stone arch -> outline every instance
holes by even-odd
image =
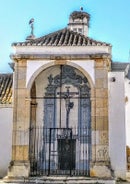
[[[36,77],[44,70],[52,66],[58,65],[62,65],[62,62],[58,63],[60,64],[55,64],[55,62],[53,61],[51,62],[49,62],[41,66],[33,73],[32,74],[30,78],[27,83],[27,85],[26,85],[28,89],[32,89],[31,88]],[[92,90],[94,87],[94,80],[93,82],[92,78],[88,72],[89,71],[87,71],[82,67],[72,61],[69,61],[65,64],[71,66],[72,66],[82,72],[86,78],[87,78],[91,88]],[[64,66],[64,63],[63,64]]]

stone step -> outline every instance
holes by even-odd
[[[20,178],[15,179],[13,178],[12,180],[8,179],[4,180],[3,183],[1,183],[1,180],[0,183],[1,184],[36,184],[34,183],[39,184],[114,184],[116,183],[115,180],[109,179],[99,179],[95,178],[79,177],[59,177],[61,176],[56,177],[52,176],[51,178],[51,176],[47,177],[43,176],[45,177],[28,178]]]

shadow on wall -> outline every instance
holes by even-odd
[[[127,158],[126,156],[127,160],[127,171],[130,171],[130,147],[128,146],[126,146],[126,150]]]

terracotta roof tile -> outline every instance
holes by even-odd
[[[0,104],[11,104],[12,102],[12,92],[13,78],[13,74],[0,74]]]
[[[97,41],[88,37],[85,36],[79,33],[75,32],[72,31],[66,28],[61,30],[60,30],[49,34],[36,39],[30,40],[23,42],[13,43],[12,46],[110,46],[110,44],[103,42]]]

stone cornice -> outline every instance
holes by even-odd
[[[33,54],[35,55],[31,54],[14,54],[10,55],[10,58],[14,60],[14,59],[18,60],[23,59],[43,59],[58,60],[73,59],[92,59],[96,58],[94,59],[99,58],[107,58],[111,59],[111,55],[107,53],[100,53],[98,54],[76,54],[78,55],[74,54],[69,55],[67,54],[68,55],[63,54],[59,55],[51,54]]]

